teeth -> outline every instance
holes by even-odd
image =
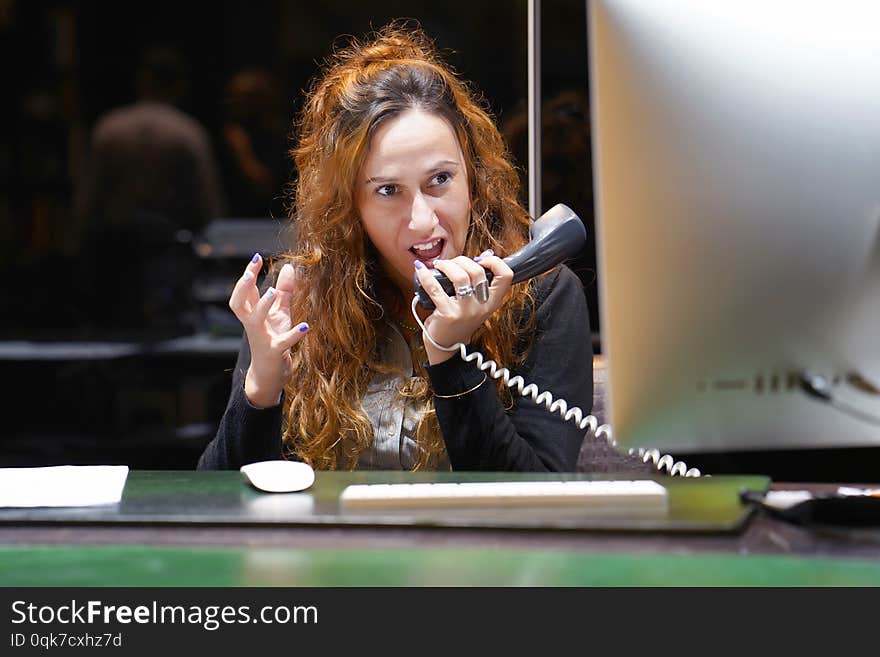
[[[413,249],[417,251],[428,251],[436,247],[440,243],[441,239],[438,238],[432,242],[425,244],[419,244],[413,245]]]

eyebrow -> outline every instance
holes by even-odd
[[[437,162],[426,171],[428,175],[444,168],[452,166],[457,168],[461,168],[460,162],[453,160],[442,160]],[[392,177],[375,176],[368,178],[365,182],[365,184],[384,183],[394,182],[396,179]]]

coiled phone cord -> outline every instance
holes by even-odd
[[[476,351],[468,353],[465,344],[460,342],[450,347],[438,344],[426,329],[417,312],[418,296],[413,297],[411,308],[412,314],[427,340],[437,349],[448,352],[459,352],[460,357],[466,362],[474,362],[479,369],[494,379],[502,378],[504,385],[517,391],[522,397],[529,397],[538,405],[543,404],[550,413],[557,413],[566,421],[571,421],[581,429],[588,429],[591,436],[604,439],[613,447],[618,447],[609,424],[598,425],[597,417],[591,415],[585,416],[579,407],[568,408],[568,403],[563,399],[554,400],[553,395],[548,391],[540,392],[534,383],[526,385],[524,379],[519,375],[511,377],[508,369],[501,367],[492,360],[486,360],[482,353]],[[670,454],[663,455],[656,449],[628,449],[629,454],[638,457],[644,462],[652,461],[656,469],[671,476],[699,477],[701,474],[698,468],[688,468],[684,462],[675,460]]]

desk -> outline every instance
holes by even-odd
[[[535,475],[456,473],[318,473],[316,484],[306,495],[278,496],[260,494],[243,483],[238,472],[131,471],[122,502],[112,507],[81,509],[0,509],[0,586],[469,586],[756,585],[760,586],[815,585],[880,585],[880,531],[812,530],[789,525],[757,513],[741,526],[736,523],[736,496],[718,494],[734,481],[720,476],[700,481],[669,480],[670,520],[666,527],[648,522],[627,530],[607,520],[566,524],[523,515],[520,520],[479,521],[450,518],[415,524],[395,518],[380,520],[339,515],[335,501],[339,491],[349,483],[408,480],[470,480],[531,478]],[[726,518],[724,532],[708,531],[704,518]],[[767,481],[759,477],[740,479],[761,488]]]

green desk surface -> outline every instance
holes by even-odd
[[[246,484],[237,472],[131,471],[119,505],[70,509],[0,509],[0,587],[115,586],[830,586],[880,586],[880,564],[877,533],[832,535],[780,524],[760,514],[752,521],[737,497],[741,488],[764,490],[770,482],[765,477],[721,476],[697,480],[660,478],[669,492],[669,513],[663,518],[594,517],[588,514],[560,516],[538,512],[495,513],[478,518],[453,510],[396,516],[340,514],[338,495],[347,484],[368,482],[539,479],[555,476],[460,473],[319,473],[314,487],[305,493],[275,495],[260,493]],[[231,543],[211,544],[218,533]],[[564,475],[571,479],[590,479],[589,475]]]
[[[485,473],[319,472],[312,488],[305,492],[285,494],[266,494],[253,488],[236,472],[132,471],[128,477],[121,502],[114,505],[74,508],[0,509],[0,524],[20,524],[201,525],[339,526],[474,527],[524,529],[701,532],[735,532],[742,528],[751,511],[738,500],[740,489],[765,490],[769,485],[769,478],[757,476],[721,476],[697,479],[657,478],[667,488],[669,505],[667,514],[655,517],[639,517],[620,512],[610,514],[587,509],[430,509],[402,512],[342,512],[338,500],[341,492],[348,484],[429,481],[476,481],[616,478],[579,474]]]
[[[0,587],[148,586],[205,587],[264,586],[662,586],[880,586],[880,564],[877,560],[812,558],[794,556],[641,554],[637,553],[614,554],[570,551],[511,549],[334,549],[196,548],[129,546],[52,546],[0,547]]]

